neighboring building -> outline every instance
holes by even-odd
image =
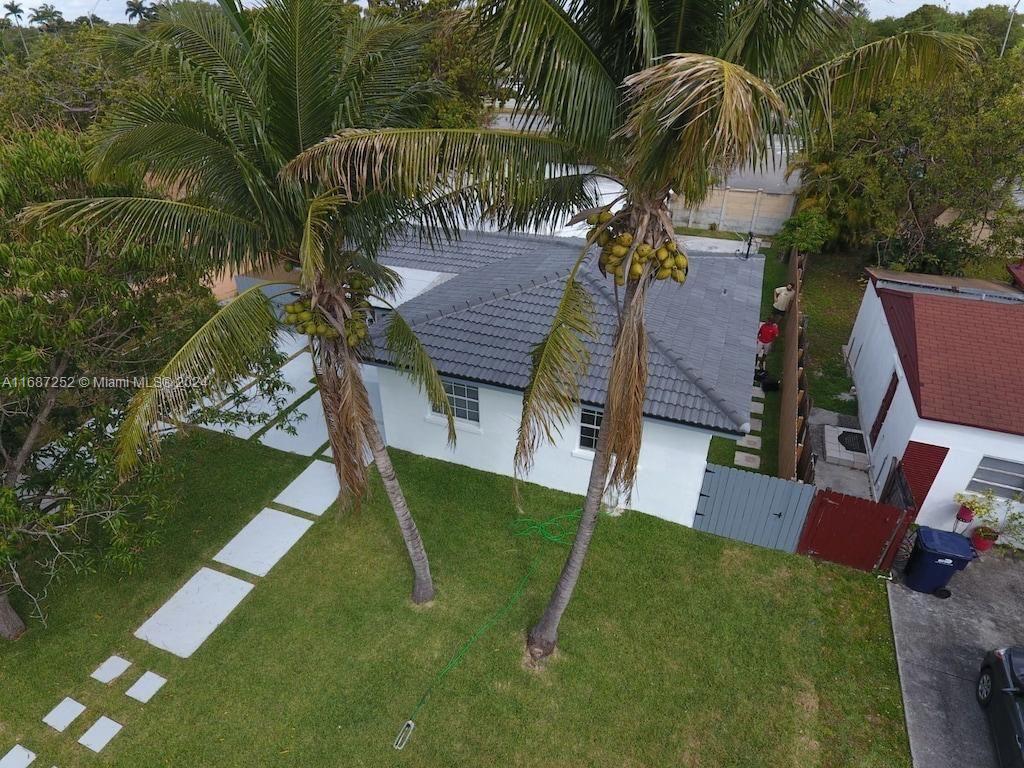
[[[918,511],[917,523],[951,530],[958,507],[953,497],[956,492],[993,490],[999,498],[1015,499],[1024,489],[1024,292],[994,282],[869,270],[870,280],[849,341],[847,362],[856,387],[860,419],[870,456],[870,480],[876,497],[885,499],[897,480],[900,466]]]
[[[568,274],[583,245],[580,240],[509,234],[466,232],[460,241],[433,250],[414,239],[390,248],[381,257],[381,262],[415,276],[419,294],[403,296],[401,311],[424,344],[443,377],[456,417],[458,441],[454,450],[447,445],[445,419],[432,411],[424,394],[404,376],[391,368],[380,338],[382,323],[375,323],[373,334],[378,357],[366,365],[368,384],[378,385],[380,414],[389,446],[505,475],[513,473],[513,457],[533,348],[547,331]],[[648,305],[649,379],[638,479],[628,507],[691,526],[703,479],[710,439],[715,434],[737,438],[749,431],[752,376],[764,257],[738,258],[733,255],[690,253],[690,277],[684,286],[668,281],[651,286]],[[601,418],[615,317],[613,286],[588,263],[580,271],[580,280],[594,301],[599,338],[591,344],[591,367],[581,383],[582,405],[556,441],[539,449],[529,481],[582,495],[586,487]]]

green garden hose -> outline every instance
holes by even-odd
[[[461,645],[447,663],[435,676],[429,684],[402,727],[393,744],[394,748],[400,750],[406,745],[415,727],[415,718],[419,711],[426,703],[435,687],[453,670],[459,665],[472,646],[499,621],[505,616],[522,596],[530,579],[540,564],[544,553],[541,548],[503,606],[478,627],[471,637]],[[580,510],[571,513],[553,516],[541,521],[526,517],[518,518],[512,525],[513,535],[521,537],[539,536],[541,540],[558,544],[569,544],[572,540],[574,530],[570,523],[579,520]]]

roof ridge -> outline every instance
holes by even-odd
[[[714,386],[706,384],[702,376],[690,366],[684,363],[659,340],[656,332],[648,331],[648,337],[660,354],[671,362],[675,368],[687,378],[718,410],[723,415],[729,418],[732,423],[743,432],[749,432],[749,420],[743,421],[741,415],[718,394]],[[597,289],[605,294],[606,298],[615,306],[614,294],[610,292],[603,281],[594,280],[592,275],[587,273],[591,283],[596,283]]]

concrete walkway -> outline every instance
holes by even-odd
[[[1024,564],[997,553],[988,553],[954,577],[950,585],[953,596],[946,600],[911,591],[897,583],[889,583],[890,608],[914,768],[998,768],[986,717],[976,701],[974,689],[982,657],[987,650],[1010,645],[1024,645],[1024,623],[1020,622],[1024,606]]]

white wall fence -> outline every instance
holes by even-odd
[[[792,214],[796,198],[792,193],[769,192],[759,189],[713,188],[704,203],[697,208],[687,208],[680,197],[675,197],[669,205],[675,225],[702,228],[709,228],[714,224],[718,229],[744,233],[751,231],[756,234],[769,235],[777,233]]]

